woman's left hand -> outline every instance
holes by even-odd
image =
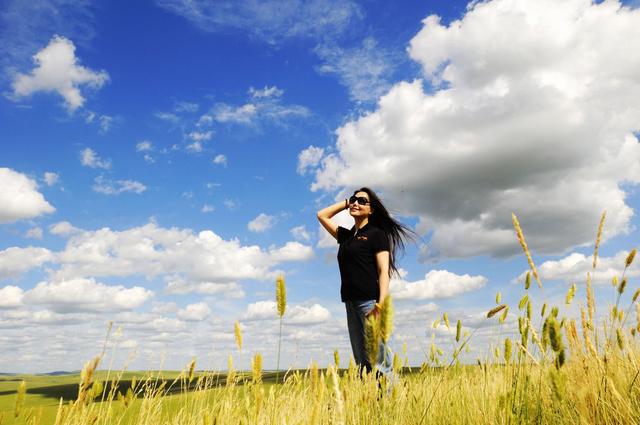
[[[379,317],[380,313],[380,311],[379,304],[376,303],[373,308],[373,309],[369,311],[366,315],[366,318],[368,318],[371,316],[372,316],[376,319]]]

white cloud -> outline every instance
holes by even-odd
[[[238,206],[238,202],[235,200],[229,199],[225,199],[223,202],[223,204],[227,209],[232,210],[236,209]]]
[[[37,183],[25,175],[8,168],[0,168],[0,182],[2,186],[0,193],[0,223],[10,223],[18,220],[37,217],[42,214],[55,212],[55,208],[48,203],[40,192],[37,191]]]
[[[226,166],[227,164],[227,158],[226,156],[222,154],[219,154],[213,158],[213,163],[217,165],[222,165]]]
[[[216,208],[210,205],[206,204],[202,206],[201,212],[205,213],[214,212]]]
[[[553,1],[522,2],[511,0],[474,3],[463,18],[444,27],[434,15],[424,20],[424,28],[412,39],[408,53],[421,64],[432,87],[425,91],[422,81],[397,83],[379,102],[376,110],[338,128],[335,153],[325,154],[312,189],[337,190],[365,182],[384,194],[384,200],[401,214],[420,218],[418,230],[432,235],[429,247],[423,251],[424,260],[482,255],[505,256],[520,252],[511,224],[511,212],[518,214],[530,247],[534,252],[547,254],[563,252],[573,246],[591,243],[602,210],[608,210],[606,239],[628,231],[633,211],[625,201],[625,185],[640,183],[640,144],[634,134],[640,121],[640,71],[640,15],[613,2]]]
[[[129,192],[139,194],[147,190],[147,187],[143,184],[137,181],[129,180],[123,180],[113,181],[106,179],[102,176],[99,176],[94,179],[94,184],[92,188],[95,192],[110,195],[116,195]]]
[[[458,275],[445,270],[432,270],[425,275],[424,279],[412,282],[405,281],[404,279],[392,279],[390,283],[390,292],[395,299],[408,299],[417,300],[452,297],[467,292],[482,288],[486,285],[487,279],[482,276]]]
[[[317,147],[311,145],[299,153],[298,158],[297,172],[302,175],[310,169],[318,166],[321,160],[324,153],[324,149]]]
[[[232,123],[248,125],[253,125],[263,122],[268,122],[279,124],[294,118],[303,118],[311,115],[310,111],[305,107],[300,105],[282,103],[281,94],[277,89],[272,87],[257,91],[250,89],[251,98],[249,102],[239,106],[235,106],[224,103],[219,103],[212,109],[211,113],[215,118],[216,121],[224,123]],[[205,114],[202,118],[211,116],[209,114]]]
[[[80,91],[81,85],[96,89],[102,87],[109,79],[108,74],[104,71],[95,72],[78,64],[78,60],[75,54],[75,46],[70,40],[56,35],[51,40],[48,45],[37,53],[33,58],[36,67],[28,74],[18,74],[12,83],[13,93],[15,97],[24,97],[40,91],[49,92],[56,92],[64,98],[67,108],[72,112],[83,105],[85,100]]]
[[[185,112],[190,113],[194,113],[198,111],[199,107],[200,106],[196,103],[186,102],[178,102],[175,107],[174,110],[179,113]]]
[[[14,286],[6,286],[1,288],[0,289],[0,309],[5,308],[14,308],[22,306],[23,292],[21,288]]]
[[[260,213],[259,215],[248,223],[247,228],[251,231],[256,233],[260,233],[264,232],[269,229],[274,225],[276,221],[276,216],[268,215],[264,213]]]
[[[203,151],[202,141],[194,141],[194,142],[188,145],[187,146],[186,148],[188,152],[193,153],[198,153]]]
[[[290,242],[280,247],[274,247],[264,250],[257,246],[242,246],[237,239],[225,240],[211,231],[206,230],[195,234],[189,229],[167,228],[158,227],[154,222],[146,225],[118,232],[105,228],[94,231],[84,231],[71,236],[63,252],[56,253],[60,268],[51,272],[56,280],[93,276],[126,276],[141,274],[150,278],[160,275],[179,276],[189,281],[230,283],[243,279],[254,279],[261,280],[274,278],[276,273],[271,268],[284,261],[304,261],[310,259],[313,254],[312,249],[296,242]]]
[[[610,257],[599,257],[595,273],[593,273],[592,268],[593,257],[578,253],[572,253],[565,257],[558,260],[550,261],[546,261],[536,267],[542,281],[562,281],[568,283],[579,283],[586,282],[587,273],[591,273],[592,281],[596,284],[610,284],[614,275],[620,279],[625,265],[625,261],[629,253],[628,251],[621,251]],[[640,276],[640,262],[635,261],[626,272],[626,276],[630,278]],[[516,282],[525,282],[526,270],[515,279]]]
[[[245,294],[242,288],[235,282],[220,283],[203,281],[199,282],[188,281],[178,278],[171,278],[167,280],[164,292],[167,294],[180,294],[178,295],[193,293],[211,295],[222,295],[226,298],[244,298]]]
[[[398,62],[398,58],[394,57],[390,52],[378,46],[374,38],[369,37],[362,41],[362,46],[344,49],[336,46],[322,45],[316,46],[315,53],[325,62],[318,68],[318,72],[325,74],[337,74],[342,84],[348,88],[351,99],[360,102],[366,102],[375,101],[391,87],[389,81],[393,74],[394,64]]]
[[[98,125],[100,129],[100,133],[106,133],[110,129],[113,122],[114,118],[110,116],[96,113],[97,112],[89,111],[85,115],[85,122],[88,124],[92,124],[94,123]]]
[[[111,286],[100,283],[91,278],[78,278],[74,279],[52,282],[39,282],[35,288],[24,293],[24,303],[31,304],[45,305],[57,312],[92,311],[102,312],[113,311],[130,310],[140,306],[153,296],[153,292],[141,287],[126,288],[120,285]]]
[[[231,122],[248,124],[256,114],[257,110],[256,106],[253,104],[246,104],[238,107],[234,107],[225,104],[221,104],[216,107],[215,118],[218,122]]]
[[[153,145],[151,141],[147,140],[144,140],[136,144],[136,151],[139,152],[149,152],[153,151]]]
[[[209,2],[202,0],[156,0],[160,6],[187,19],[203,31],[214,32],[230,28],[272,44],[291,38],[309,38],[314,39],[335,36],[343,32],[351,22],[361,16],[360,8],[356,3],[348,0],[312,0],[308,1],[266,0],[259,2],[245,2],[227,1]]]
[[[318,304],[314,304],[308,307],[299,305],[292,306],[289,311],[286,312],[286,319],[288,324],[314,324],[326,322],[326,321],[331,319],[330,311]]]
[[[52,186],[59,182],[59,176],[57,173],[51,172],[45,172],[43,178],[44,182],[48,185],[46,186]]]
[[[260,98],[281,97],[284,93],[284,91],[275,86],[270,87],[266,86],[262,89],[256,89],[250,86],[249,93],[252,98]]]
[[[172,113],[162,112],[156,112],[155,115],[158,119],[165,121],[167,121],[173,123],[177,123],[180,119],[178,116]]]
[[[189,133],[188,137],[194,141],[197,142],[201,142],[210,140],[212,137],[213,133],[212,131],[208,131],[204,132],[192,131],[194,132]]]
[[[76,228],[66,221],[62,221],[49,226],[49,232],[54,235],[60,235],[64,236],[66,235],[70,235],[74,233],[81,232],[81,229]]]
[[[189,321],[203,321],[211,314],[211,310],[207,304],[203,302],[200,303],[190,304],[183,309],[177,311],[176,315],[179,319]]]
[[[111,169],[111,160],[104,160],[99,157],[96,152],[89,148],[86,148],[80,152],[80,160],[82,165],[88,167],[92,168]]]
[[[311,237],[311,234],[309,233],[304,225],[300,225],[302,226],[297,226],[291,229],[290,232],[296,240],[310,241]]]
[[[301,305],[292,305],[286,310],[284,318],[285,322],[289,324],[298,324],[300,325],[322,323],[331,319],[331,313],[324,307],[318,304],[314,304],[309,306]],[[259,301],[254,303],[249,304],[242,320],[247,322],[273,319],[274,320],[279,318],[276,307],[275,301]]]
[[[43,235],[43,233],[42,228],[38,227],[35,227],[30,229],[25,233],[25,237],[29,238],[38,239],[42,239]]]

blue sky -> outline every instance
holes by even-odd
[[[501,329],[482,319],[500,290],[506,303],[518,303],[525,263],[511,224],[511,212],[517,213],[541,273],[545,290],[531,294],[536,307],[546,301],[561,303],[569,284],[576,282],[582,297],[600,214],[608,211],[596,280],[600,315],[614,296],[608,282],[621,272],[627,252],[637,245],[640,168],[640,106],[640,12],[630,3],[576,0],[527,2],[508,0],[477,2],[294,1],[218,2],[167,0],[131,3],[82,1],[5,1],[0,8],[0,186],[0,371],[35,372],[76,368],[99,351],[109,320],[121,329],[113,341],[120,364],[133,352],[130,368],[180,368],[196,356],[200,367],[224,368],[231,352],[238,367],[247,367],[252,353],[263,352],[266,368],[275,367],[274,281],[279,272],[286,276],[289,303],[284,326],[283,365],[329,364],[336,348],[345,360],[350,354],[335,255],[337,247],[319,228],[314,212],[364,185],[374,188],[397,217],[421,235],[399,262],[403,272],[390,285],[397,309],[394,349],[405,344],[412,364],[421,364],[432,333],[445,350],[453,338],[444,326],[432,330],[431,323],[444,312],[470,330],[478,328],[468,360],[483,355],[516,327],[513,314]],[[240,321],[246,342],[242,353],[234,347],[233,322]],[[640,271],[635,264],[627,273],[633,289]],[[567,317],[579,313],[578,303],[565,308]]]

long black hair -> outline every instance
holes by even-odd
[[[383,231],[387,237],[390,245],[389,274],[391,277],[394,273],[398,274],[398,270],[396,265],[396,261],[398,250],[404,255],[405,247],[405,241],[408,240],[414,241],[415,232],[392,217],[382,203],[380,199],[372,189],[363,187],[358,190],[354,191],[354,195],[360,192],[364,192],[368,194],[372,213],[369,217],[369,223]]]

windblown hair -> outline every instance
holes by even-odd
[[[368,194],[372,213],[368,220],[370,224],[380,229],[384,232],[388,239],[390,247],[389,270],[389,275],[398,274],[398,270],[396,264],[397,254],[399,250],[404,255],[405,247],[405,241],[410,240],[414,240],[415,233],[409,228],[392,217],[379,198],[374,191],[367,187],[363,187],[353,192],[355,196],[359,192],[364,192]]]

